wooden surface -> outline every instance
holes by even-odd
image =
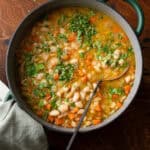
[[[150,0],[139,0],[139,2],[144,11],[145,17],[145,25],[144,30],[142,34],[139,38],[141,45],[143,53],[144,64],[143,77],[141,85],[137,95],[132,103],[122,116],[106,127],[97,131],[85,134],[79,135],[76,140],[71,150],[150,150],[150,14],[149,16],[150,10]],[[5,41],[10,38],[15,30],[17,26],[24,16],[25,17],[28,13],[28,12],[38,5],[45,1],[43,0],[38,0],[35,2],[32,0],[0,0],[0,79],[6,83],[7,83],[5,73],[5,58],[7,46]],[[132,26],[134,29],[136,26],[136,14],[130,6],[121,0],[110,0],[109,4],[115,9],[123,15]],[[63,150],[68,141],[69,135],[60,134],[48,131],[46,131],[48,136],[49,143],[54,146],[56,150]]]

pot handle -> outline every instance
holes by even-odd
[[[138,20],[138,24],[136,28],[135,32],[137,36],[141,36],[140,35],[142,32],[144,25],[144,15],[143,11],[141,7],[137,1],[138,0],[123,0],[125,1],[131,5],[135,10],[137,14]],[[109,0],[96,0],[100,2],[101,2],[105,3]]]
[[[0,80],[0,105],[7,101],[11,99],[12,97],[10,93],[10,91],[6,85]]]

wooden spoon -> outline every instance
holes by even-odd
[[[103,80],[99,80],[97,83],[97,84],[92,93],[85,107],[85,109],[79,121],[78,125],[75,129],[73,134],[70,139],[66,148],[66,150],[70,150],[71,147],[80,128],[84,119],[84,118],[86,115],[88,111],[88,110],[93,98],[95,95],[97,91],[97,90],[102,82],[105,81],[111,81],[116,80],[120,78],[129,70],[129,65],[119,76],[111,78],[106,78],[108,79],[104,78]]]

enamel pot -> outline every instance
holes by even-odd
[[[125,101],[123,105],[120,109],[105,120],[100,124],[96,126],[92,126],[84,128],[81,128],[79,132],[88,132],[94,130],[99,129],[109,124],[110,123],[122,114],[127,108],[134,98],[138,90],[140,83],[142,75],[142,66],[143,62],[142,57],[140,45],[138,40],[137,37],[141,32],[143,28],[144,22],[143,12],[142,11],[139,5],[136,0],[126,0],[126,2],[130,4],[135,10],[137,14],[138,18],[138,24],[135,32],[129,24],[121,15],[111,8],[105,4],[106,0],[64,0],[51,0],[39,7],[34,10],[28,15],[25,18],[18,27],[16,31],[10,41],[7,53],[6,66],[6,72],[10,90],[12,95],[15,99],[21,108],[26,111],[29,115],[46,127],[49,129],[54,130],[60,132],[68,133],[72,133],[74,129],[60,127],[53,124],[48,123],[37,116],[31,111],[21,96],[18,84],[18,78],[15,53],[19,43],[20,43],[24,36],[26,31],[37,21],[43,16],[49,12],[55,9],[62,7],[76,6],[93,8],[94,9],[103,12],[115,20],[122,28],[125,32],[129,39],[133,48],[135,55],[136,64],[135,77],[134,85],[133,86],[130,93]]]

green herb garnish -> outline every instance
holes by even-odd
[[[59,80],[62,81],[67,81],[71,80],[71,79],[73,75],[74,69],[74,65],[70,64],[65,64],[61,63],[56,66],[55,71],[59,73]]]
[[[46,93],[43,91],[37,88],[38,89],[34,89],[33,92],[34,95],[41,98],[45,97]]]
[[[44,105],[44,101],[42,100],[40,100],[38,104],[39,107],[43,107]]]
[[[121,88],[111,88],[113,87],[109,88],[109,90],[108,91],[110,95],[116,94],[121,95],[125,94],[124,93],[124,90]]]
[[[58,21],[58,25],[60,25],[64,24],[65,20],[66,22],[67,16],[65,15],[61,15],[61,16]]]
[[[32,64],[27,64],[26,67],[26,72],[27,76],[31,76],[30,77],[37,75],[40,71],[44,69],[44,64],[39,63],[41,64],[36,64],[30,63]]]
[[[85,40],[90,41],[92,37],[92,36],[96,34],[96,30],[94,26],[91,24],[90,25],[89,18],[89,17],[84,14],[78,14],[74,15],[71,19],[69,28],[71,30],[69,31],[75,32],[77,33],[78,39],[81,39],[82,35],[84,39]]]
[[[61,48],[58,48],[57,51],[57,56],[60,60],[61,58],[61,57],[63,54],[63,52]]]
[[[58,37],[59,40],[67,41],[67,38],[65,34],[59,34]]]
[[[43,44],[42,42],[41,49],[44,50],[45,52],[49,52],[50,51],[50,47],[49,47],[48,43],[44,42]]]

